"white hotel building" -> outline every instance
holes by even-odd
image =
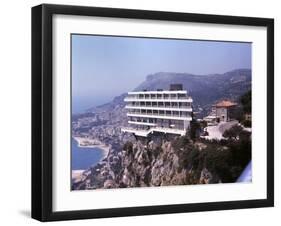
[[[128,119],[128,123],[131,127],[122,128],[122,131],[132,133],[137,136],[147,137],[150,134],[157,132],[170,134],[185,135],[192,119],[192,98],[188,94],[186,90],[182,90],[182,84],[174,84],[170,86],[170,90],[145,91],[128,92],[128,95],[125,99]]]

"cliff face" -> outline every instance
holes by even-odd
[[[123,151],[118,153],[112,152],[100,163],[91,169],[91,173],[83,180],[73,185],[73,190],[80,189],[113,188],[138,187],[177,185],[194,184],[217,183],[221,180],[216,176],[212,175],[206,168],[202,168],[199,173],[193,170],[193,165],[179,159],[182,157],[180,156],[181,150],[175,150],[171,141],[162,141],[159,145],[152,141],[147,144],[147,145],[140,141],[137,141],[133,143],[128,143],[124,145]]]
[[[123,163],[124,171],[120,173],[121,184],[127,187],[146,186],[159,186],[177,184],[183,184],[187,173],[178,171],[179,167],[179,159],[177,155],[171,146],[171,142],[163,142],[162,146],[157,146],[151,141],[147,146],[142,144],[141,142],[136,142],[131,149],[129,146],[124,154],[124,161]]]

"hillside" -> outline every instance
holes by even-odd
[[[161,72],[153,74],[147,76],[145,81],[135,88],[134,91],[147,90],[155,90],[159,89],[168,90],[171,83],[179,83],[183,84],[183,88],[187,90],[193,99],[193,106],[195,111],[198,111],[198,109],[202,109],[205,114],[214,102],[222,99],[227,98],[235,101],[240,96],[246,92],[251,89],[251,77],[252,77],[250,69],[238,69],[222,74],[196,75],[185,73],[179,73]],[[122,94],[116,97],[110,102],[106,104],[97,107],[91,108],[86,111],[90,112],[111,111],[116,110],[116,106],[123,108],[125,104],[123,100],[126,94]]]
[[[247,91],[251,89],[251,69],[238,69],[222,74],[198,75],[189,74],[185,73],[173,73],[161,72],[154,74],[148,75],[145,81],[135,88],[135,91],[137,91],[145,89],[150,90],[164,89],[169,89],[169,85],[172,83],[179,83],[183,84],[184,89],[188,90],[194,101],[194,106],[197,107],[208,108],[213,102],[223,98],[227,98],[235,100],[240,96]]]
[[[108,188],[146,187],[176,185],[204,184],[221,183],[231,183],[235,182],[251,158],[251,148],[250,133],[246,132],[240,132],[239,136],[240,140],[214,141],[205,141],[201,140],[194,142],[186,136],[175,138],[170,140],[162,139],[157,143],[154,138],[150,142],[138,140],[131,142],[127,142],[119,152],[111,150],[105,159],[85,173],[84,179],[73,184],[72,189],[76,190]]]

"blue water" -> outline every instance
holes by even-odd
[[[92,107],[96,106],[95,101],[93,98],[86,98],[72,97],[72,113],[75,114],[79,113],[83,113],[88,109]]]
[[[72,114],[84,113],[84,112],[93,107],[97,106],[110,102],[114,97],[110,96],[98,97],[82,97],[72,96]]]
[[[71,155],[72,163],[72,170],[83,170],[87,169],[91,166],[95,165],[96,164],[101,160],[103,156],[103,152],[101,149],[97,148],[81,148],[77,146],[77,142],[73,139],[72,140],[72,157]]]

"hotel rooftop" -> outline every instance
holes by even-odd
[[[126,104],[128,123],[131,127],[122,128],[122,131],[132,133],[136,136],[146,137],[156,132],[180,135],[185,135],[190,125],[192,109],[192,104],[193,100],[183,88],[181,84],[171,84],[169,90],[163,90],[159,89],[156,91],[150,91],[146,90],[133,92],[128,92],[128,96],[124,100]]]

